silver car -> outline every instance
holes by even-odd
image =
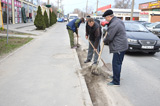
[[[160,22],[155,22],[157,23],[153,23],[145,27],[147,28],[147,29],[151,31],[151,32],[155,34],[159,37],[160,37]]]

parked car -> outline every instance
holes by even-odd
[[[160,51],[160,39],[155,35],[145,28],[144,26],[137,22],[129,21],[124,21],[126,32],[126,33],[129,47],[127,51],[128,52],[143,52],[148,53],[154,55],[155,53]],[[102,34],[105,34],[106,30],[102,32],[104,33]]]
[[[78,14],[69,14],[68,21],[69,22],[76,18],[78,18]]]
[[[57,21],[60,22],[64,22],[64,18],[58,18]]]
[[[153,23],[145,22],[141,24],[146,27],[150,25],[151,24]]]
[[[142,25],[139,23],[130,21],[126,22],[128,21],[124,22],[127,36],[128,41],[129,45],[129,47],[127,51],[132,52],[146,52],[150,54],[154,55],[155,53],[160,51],[160,39],[155,35],[149,31]]]
[[[146,21],[134,21],[140,23],[141,24],[146,23]]]
[[[103,37],[104,37],[108,27],[107,24],[103,27]]]
[[[147,26],[146,28],[151,31],[151,32],[155,34],[159,37],[160,37],[160,22],[155,22],[157,23],[153,23]]]
[[[67,16],[68,15],[64,15],[64,22],[67,22],[68,21]]]
[[[106,21],[102,21],[101,24],[104,28],[107,23],[108,25],[108,22]]]

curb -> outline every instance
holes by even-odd
[[[75,49],[73,51],[75,57],[76,65],[76,69],[80,82],[82,93],[82,97],[84,102],[84,106],[93,106],[90,95],[89,96],[89,92],[86,84],[85,79],[81,73],[80,72],[81,68],[82,70],[79,60],[78,55]]]

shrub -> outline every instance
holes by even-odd
[[[38,8],[37,14],[34,21],[34,25],[36,26],[38,30],[43,30],[47,27],[45,25],[44,16],[42,14],[41,7],[39,5]]]
[[[57,17],[55,13],[53,11],[52,13],[53,19],[53,23],[54,25],[57,21]]]
[[[50,26],[54,25],[53,24],[53,16],[51,12],[51,10],[49,16],[50,14]]]
[[[46,10],[44,13],[44,18],[45,24],[48,29],[49,26],[49,21],[48,16]]]

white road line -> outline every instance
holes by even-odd
[[[152,57],[153,59],[158,61],[159,60],[160,60],[160,59],[154,58],[156,57]]]

